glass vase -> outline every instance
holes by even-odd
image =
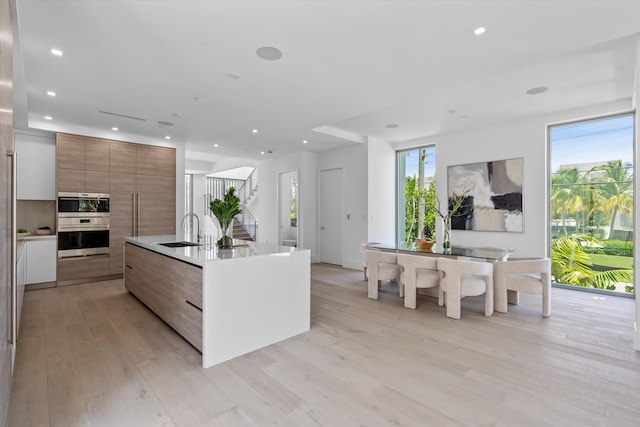
[[[443,220],[443,241],[442,246],[445,251],[450,250],[451,246],[451,218],[449,217],[444,217]]]
[[[220,249],[227,249],[232,248],[233,244],[233,239],[230,235],[229,232],[230,224],[224,225],[220,224],[220,227],[222,235],[220,239],[217,242],[217,247]]]

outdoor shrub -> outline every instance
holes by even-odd
[[[633,256],[633,242],[622,241],[618,240],[608,240],[603,242],[604,244],[604,254],[610,255],[621,256],[626,256],[630,257]]]

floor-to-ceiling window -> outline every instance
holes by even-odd
[[[399,246],[409,247],[414,244],[417,238],[424,237],[435,239],[435,159],[435,146],[425,146],[397,152],[397,242]]]
[[[549,127],[551,171],[551,243],[552,273],[556,283],[581,289],[616,293],[620,295],[634,296],[633,275],[633,236],[634,232],[633,211],[635,194],[633,180],[634,114],[625,114],[558,125]]]

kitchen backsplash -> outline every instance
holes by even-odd
[[[34,234],[37,229],[41,227],[50,227],[55,234],[56,206],[56,200],[18,200],[16,205],[17,209],[17,217],[16,224],[17,228],[25,228],[29,233]]]

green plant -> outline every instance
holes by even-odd
[[[17,231],[17,233],[26,233],[29,231],[23,228],[18,228]]]
[[[414,176],[405,178],[405,244],[409,247],[417,238],[423,238],[434,239],[435,235],[435,221],[436,215],[434,210],[435,202],[435,184],[433,181],[429,182],[427,188],[419,189],[417,183],[418,179]],[[423,225],[422,230],[419,230],[420,224],[420,203],[421,197],[424,203]]]
[[[451,220],[452,218],[466,215],[469,211],[469,206],[464,205],[466,200],[471,191],[470,189],[464,189],[460,195],[454,194],[448,201],[448,210],[446,213],[442,210],[439,199],[436,197],[436,202],[435,213],[443,219],[444,226],[443,233],[443,248],[450,248],[450,240]]]
[[[592,268],[593,264],[589,255],[583,248],[582,242],[588,242],[598,244],[602,243],[588,235],[582,234],[576,234],[559,237],[551,242],[552,275],[554,276],[556,282],[576,286],[612,290],[616,290],[616,284],[620,282],[633,282],[633,270],[625,269],[611,269],[603,271],[594,271]]]
[[[210,210],[219,222],[223,236],[218,240],[217,245],[222,248],[228,248],[232,246],[233,242],[232,238],[228,234],[228,229],[232,222],[234,217],[242,212],[240,205],[240,201],[239,197],[235,195],[235,187],[230,187],[224,195],[222,200],[220,199],[215,199],[210,202]]]

